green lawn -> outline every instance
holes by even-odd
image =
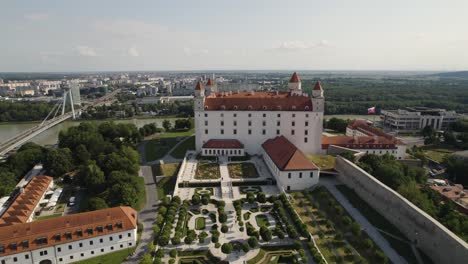
[[[187,139],[186,139],[169,154],[172,156],[178,159],[183,159],[185,155],[188,150],[195,150],[195,136],[191,136]]]
[[[166,155],[169,150],[177,143],[177,141],[175,137],[169,137],[167,138],[158,138],[150,140],[145,146],[145,158],[147,162],[156,160],[160,159]]]
[[[161,164],[163,165],[157,164],[152,166],[152,171],[154,176],[159,176],[163,175],[168,177],[173,176],[174,176],[177,174],[180,163],[168,163],[164,164]]]
[[[269,227],[269,223],[268,218],[266,215],[257,215],[256,217],[255,215],[255,219],[257,223],[257,224],[259,227],[264,226]]]
[[[174,189],[176,181],[177,176],[173,176],[171,177],[165,177],[160,180],[156,185],[157,185],[158,199],[162,199],[163,198],[167,195],[172,193]]]
[[[50,219],[62,216],[62,214],[51,214],[51,215],[36,217],[35,220],[36,221]]]
[[[92,258],[84,260],[77,262],[73,262],[76,264],[111,264],[122,263],[135,249],[135,247],[117,251],[107,254]]]
[[[146,203],[146,192],[144,178],[142,177],[137,177],[137,180],[139,187],[142,191],[138,193],[138,202],[137,202],[135,210],[139,211],[143,209]]]
[[[427,145],[423,146],[420,148],[426,156],[438,162],[442,162],[446,156],[460,150],[461,149],[454,148],[453,146],[442,144],[438,144],[436,145]]]
[[[199,217],[195,219],[195,229],[197,230],[201,230],[205,229],[205,217]]]
[[[334,169],[335,163],[335,157],[330,155],[320,155],[308,154],[307,156],[309,160],[316,164],[320,169],[321,170],[330,170]]]

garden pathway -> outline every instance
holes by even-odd
[[[328,178],[320,178],[320,184],[326,187],[330,192],[345,209],[363,228],[366,232],[385,254],[393,263],[407,263],[405,259],[400,256],[390,245],[388,242],[370,222],[355,208],[351,204],[341,193],[335,186],[338,182],[334,179]]]

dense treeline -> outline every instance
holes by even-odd
[[[426,181],[426,172],[421,168],[417,168],[409,167],[397,161],[393,156],[389,155],[380,156],[367,154],[359,160],[358,165],[385,184],[395,190],[417,206],[436,219],[464,240],[468,242],[468,216],[457,211],[452,203],[441,201],[440,195],[424,184]]]
[[[412,106],[422,106],[440,108],[461,112],[468,113],[468,80],[462,80],[451,81],[427,80],[395,79],[348,78],[330,78],[321,80],[323,86],[325,90],[326,101],[325,102],[325,114],[366,114],[369,107],[376,106],[378,112],[382,109],[394,109]],[[304,89],[309,92],[313,86],[315,81],[304,80],[303,85]]]
[[[139,159],[139,154],[133,147],[139,140],[141,136],[135,125],[131,124],[116,124],[112,122],[105,122],[98,125],[91,122],[84,122],[76,127],[72,127],[67,130],[61,131],[59,135],[59,145],[60,149],[69,149],[71,158],[74,166],[77,172],[73,180],[79,185],[86,189],[90,197],[87,209],[92,210],[101,209],[109,206],[128,205],[136,208],[138,201],[138,193],[143,192],[144,186],[138,181]]]
[[[29,102],[25,101],[20,103],[4,102],[0,102],[0,122],[5,122],[28,121],[35,121],[44,119],[49,113],[53,109],[53,104],[43,103]]]
[[[138,180],[139,162],[139,154],[134,148],[135,144],[140,141],[141,135],[134,124],[116,124],[112,122],[104,122],[98,125],[91,122],[84,122],[77,126],[61,131],[59,135],[59,148],[46,148],[33,143],[28,143],[24,145],[14,154],[10,156],[0,167],[0,180],[2,184],[0,188],[0,196],[9,195],[13,190],[20,179],[36,164],[42,163],[47,175],[54,177],[64,176],[65,181],[72,181],[76,184],[86,189],[90,197],[87,210],[93,210],[105,208],[109,206],[128,205],[136,208],[138,200],[138,194],[142,192],[144,187],[142,182]]]
[[[131,117],[141,115],[145,112],[153,112],[160,116],[192,117],[193,117],[194,113],[193,108],[193,102],[182,102],[176,101],[172,103],[164,103],[148,104],[138,105],[134,103],[132,104],[123,104],[115,103],[111,105],[106,105],[90,108],[88,111],[83,113],[81,117],[84,119],[103,119],[125,117]]]

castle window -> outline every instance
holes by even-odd
[[[205,110],[209,109],[208,108],[208,106],[205,106]]]
[[[224,134],[224,130],[222,128],[220,131],[220,134],[224,135],[222,134]]]
[[[305,110],[309,110],[309,107],[307,106],[305,106]]]
[[[263,136],[264,135],[266,134],[266,130],[264,128],[262,131]]]
[[[308,137],[304,138],[304,142],[307,143],[308,142],[308,138],[306,138]]]
[[[203,115],[206,117],[208,117],[208,114],[206,113]],[[204,108],[207,109],[207,107]]]
[[[266,121],[262,121],[262,125],[265,126],[266,126]]]
[[[310,178],[313,178],[313,172],[310,172]]]
[[[22,240],[22,247],[24,248],[28,248],[29,246],[29,241],[28,240],[24,240],[23,242]]]
[[[237,134],[237,130],[235,128],[233,131],[234,136],[235,135]]]
[[[268,108],[265,106],[263,106],[263,110],[266,110]]]
[[[83,235],[82,229],[78,229],[76,232],[76,233],[78,237],[82,237]]]
[[[250,119],[248,122],[248,126],[251,126],[252,125],[252,121]]]
[[[220,121],[221,126],[224,126],[224,121]]]
[[[10,248],[12,251],[16,251],[17,249],[17,243],[16,242],[12,242],[10,245]]]
[[[293,119],[295,116],[295,114],[292,114]]]
[[[309,114],[304,115],[306,116],[307,119],[309,116]]]
[[[308,130],[305,130],[305,135],[308,135]]]
[[[248,107],[248,110],[252,110],[252,106],[250,104]]]
[[[248,117],[251,117],[251,113],[250,114],[249,112]]]
[[[225,105],[221,105],[221,109],[224,110],[226,109],[226,106]]]
[[[292,126],[295,126],[295,121],[292,121]]]
[[[281,116],[281,114],[278,113],[277,116],[279,119]],[[279,107],[280,109],[282,108],[280,107]]]
[[[99,233],[102,233],[103,231],[103,227],[101,226],[97,226],[97,228],[96,228]]]
[[[221,113],[220,116],[223,117],[224,117],[224,113]]]
[[[302,172],[299,173],[299,178],[302,178]]]
[[[0,245],[0,253],[3,253],[1,254],[5,253],[5,246],[4,245]]]
[[[205,129],[205,134],[208,134],[208,129]]]
[[[280,126],[280,121],[277,121],[277,126]]]
[[[233,117],[237,117],[237,114],[235,113],[234,112]],[[235,106],[235,109],[237,109],[237,106]]]
[[[234,110],[237,110],[238,108],[238,106],[236,104],[234,107]],[[236,114],[233,115],[236,116]]]
[[[123,227],[123,223],[121,222],[119,222],[115,225],[117,225],[117,228],[122,229]]]
[[[113,229],[113,228],[112,224],[107,224],[106,226],[107,230],[112,231]]]
[[[291,179],[291,173],[288,173],[288,179]]]
[[[280,134],[280,130],[279,129],[275,132],[278,132],[275,134],[279,135]]]
[[[205,126],[208,126],[208,122],[209,121],[205,120]]]
[[[60,241],[61,239],[61,234],[59,233],[55,234],[54,237],[55,241]]]
[[[253,132],[252,131],[251,129],[248,129],[248,133],[249,135]]]
[[[293,130],[291,130],[291,135],[295,135],[295,131]]]
[[[235,119],[233,122],[234,127],[235,126],[237,126],[237,121]]]
[[[72,236],[71,232],[67,232],[66,231],[65,236],[67,240],[72,238]]]
[[[305,126],[308,126],[309,123],[307,122],[309,121],[305,121]]]

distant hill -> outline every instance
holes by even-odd
[[[446,72],[435,74],[432,76],[437,76],[441,78],[458,79],[467,79],[468,81],[468,71],[460,71],[456,72]]]

